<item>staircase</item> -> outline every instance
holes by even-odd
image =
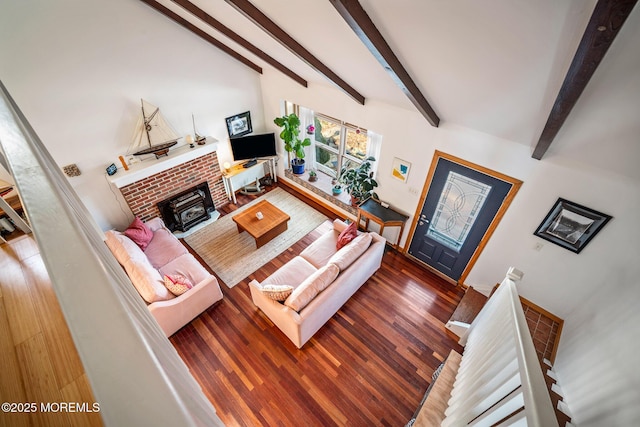
[[[557,383],[557,378],[551,363],[548,359],[543,359],[541,363],[541,368],[543,372],[555,412],[559,427],[568,427],[575,426],[571,422],[571,416],[567,405],[563,400],[563,396],[561,388]]]
[[[457,336],[461,337],[485,304],[488,298],[484,295],[477,291],[472,287],[468,287],[465,293],[459,303],[454,312],[445,326]]]
[[[550,354],[555,355],[555,349],[536,349],[540,360],[540,364],[554,409],[559,427],[573,427],[569,410],[563,399],[563,393],[557,382],[557,377],[553,369],[551,361],[544,356]],[[471,287],[469,287],[446,325],[448,329],[459,337],[463,335],[485,304],[488,298]],[[562,321],[521,297],[524,311],[529,313],[527,321],[531,336],[539,337],[538,320],[533,320],[545,315],[551,316],[553,321],[560,322],[560,328],[554,327],[552,333],[560,333]],[[548,345],[552,346],[557,343],[556,336],[551,336]],[[496,290],[497,284],[492,293]]]

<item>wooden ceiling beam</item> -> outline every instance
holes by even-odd
[[[322,62],[290,36],[281,28],[251,3],[247,0],[224,0],[229,4],[258,26],[304,62],[336,85],[352,98],[364,106],[365,99],[362,95],[342,79]]]
[[[357,0],[329,0],[332,4],[364,44],[424,117],[435,127],[439,126],[440,119],[384,38],[366,12]]]
[[[187,0],[171,0],[177,4],[233,41],[292,79],[304,87],[308,86],[307,81],[297,74],[236,33],[228,27],[189,1]]]
[[[184,27],[235,59],[262,75],[262,68],[248,59],[238,53],[188,21],[169,9],[154,0],[139,0],[141,1],[180,25]]]
[[[551,111],[547,121],[531,157],[539,160],[543,157],[575,105],[589,81],[594,73],[638,0],[599,0],[591,17]]]

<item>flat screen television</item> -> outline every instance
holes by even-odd
[[[276,152],[275,133],[267,133],[265,134],[249,135],[230,139],[230,143],[233,156],[235,161],[244,160],[252,160],[260,158],[275,156],[278,154]]]

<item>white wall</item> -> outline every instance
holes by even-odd
[[[514,266],[526,272],[520,287],[521,294],[557,315],[563,318],[589,296],[601,279],[610,276],[609,268],[627,256],[629,230],[638,229],[634,213],[640,206],[637,180],[568,158],[557,156],[550,160],[539,161],[532,159],[528,147],[442,121],[440,128],[433,128],[416,112],[399,109],[371,101],[364,106],[358,105],[333,88],[313,86],[306,90],[297,88],[278,75],[266,72],[262,86],[266,121],[279,114],[279,100],[286,99],[383,134],[383,145],[378,173],[380,198],[414,216],[434,151],[440,150],[522,180],[524,184],[468,278],[466,284],[489,288],[502,279],[509,266]],[[582,252],[578,255],[533,236],[534,231],[559,196],[607,213],[615,217]],[[391,177],[391,166],[394,156],[412,162],[407,184]],[[635,155],[639,150],[628,142],[617,146],[609,145],[607,150],[617,150],[620,156]],[[536,243],[543,243],[542,251],[533,250]],[[410,189],[419,189],[418,194],[413,194]]]
[[[529,147],[449,123],[444,117],[440,128],[432,128],[420,114],[368,100],[365,106],[358,105],[332,87],[313,85],[306,90],[294,86],[278,75],[266,72],[262,84],[266,122],[279,114],[278,103],[284,99],[378,132],[384,136],[378,175],[380,197],[413,217],[434,151],[440,150],[522,180],[524,184],[466,281],[470,285],[487,290],[500,281],[510,265],[526,272],[518,290],[523,296],[565,320],[565,327],[556,361],[556,369],[575,420],[590,425],[636,425],[640,419],[640,410],[630,404],[638,401],[638,371],[634,362],[638,353],[639,320],[632,307],[640,300],[640,244],[640,228],[637,220],[640,209],[640,174],[636,164],[640,158],[639,125],[629,121],[629,114],[640,111],[640,107],[632,92],[621,90],[613,100],[610,88],[601,88],[596,80],[583,95],[584,102],[574,108],[574,113],[542,162],[532,159]],[[559,196],[607,213],[614,217],[579,255],[536,237],[532,234]],[[393,156],[412,162],[407,184],[394,179],[390,175]],[[602,116],[590,117],[590,105],[605,111],[606,125]],[[639,81],[619,76],[621,86],[640,85]],[[533,249],[536,243],[544,244],[540,252]],[[622,105],[623,114],[611,112]],[[610,404],[617,395],[620,401]]]
[[[63,0],[54,2],[29,0],[17,2],[3,1],[0,7],[0,77],[60,167],[72,163],[77,164],[83,175],[68,179],[102,229],[125,227],[132,218],[130,211],[118,192],[105,180],[105,167],[114,162],[121,168],[118,156],[126,153],[133,133],[142,98],[157,106],[180,135],[193,134],[191,114],[195,115],[198,133],[220,139],[219,162],[231,159],[224,117],[250,110],[254,129],[264,128],[259,74],[241,64],[139,1],[123,0]]]

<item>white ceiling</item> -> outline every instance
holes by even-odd
[[[487,0],[480,2],[452,0],[360,0],[360,2],[443,122],[450,122],[533,147],[536,143],[595,4],[595,0]],[[252,0],[253,4],[366,98],[378,100],[401,108],[414,110],[413,105],[348,26],[328,0]],[[330,84],[327,80],[273,39],[223,0],[191,0],[194,4],[313,84]],[[160,0],[162,4],[189,20],[238,52],[264,68],[270,66],[218,32],[212,29],[169,0]],[[635,10],[625,25],[637,27],[640,14]],[[631,63],[640,63],[640,48],[624,55],[635,55]],[[622,30],[614,44],[635,32]],[[611,52],[602,63],[615,62],[616,58]]]

